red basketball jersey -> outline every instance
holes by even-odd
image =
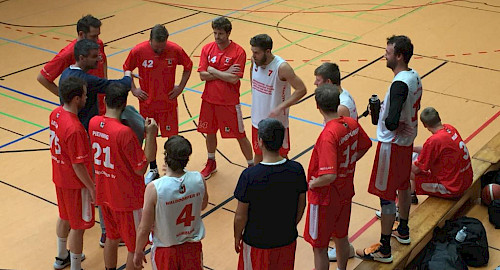
[[[189,57],[181,47],[175,43],[167,41],[166,46],[161,55],[156,54],[151,47],[149,41],[145,41],[135,46],[130,52],[123,66],[123,70],[133,70],[138,67],[140,79],[139,82],[142,90],[148,93],[149,97],[146,101],[140,101],[141,106],[146,106],[157,111],[165,107],[166,103],[170,105],[172,104],[177,105],[177,99],[170,100],[168,96],[175,85],[176,65],[183,65],[185,70],[191,70],[193,64]]]
[[[80,122],[76,114],[66,111],[62,106],[58,106],[50,115],[50,148],[52,160],[53,181],[57,187],[69,189],[79,189],[84,187],[84,184],[80,181],[71,164],[76,164],[83,163],[86,167],[90,175],[92,175],[91,154],[89,142],[89,138],[86,131]]]
[[[65,47],[51,60],[46,64],[40,72],[47,80],[52,82],[68,67],[76,62],[74,55],[74,47],[77,41],[76,39],[69,44]],[[106,63],[106,56],[104,50],[104,43],[100,39],[96,42],[99,46],[99,59],[98,64],[96,69],[89,70],[87,73],[104,79],[104,63]]]
[[[455,194],[463,192],[471,185],[473,175],[470,157],[468,150],[459,133],[454,127],[448,124],[443,124],[444,128],[440,130],[427,139],[423,146],[422,150],[414,164],[424,171],[429,171],[432,175],[451,192]]]
[[[239,64],[241,69],[237,75],[242,78],[244,73],[246,57],[246,54],[243,48],[234,42],[232,40],[228,47],[223,50],[219,49],[218,45],[214,42],[208,44],[203,47],[201,52],[200,61],[198,72],[207,71],[207,68],[210,66],[221,71],[224,71],[234,64]],[[240,86],[240,81],[234,84],[218,79],[206,81],[204,91],[202,95],[202,99],[210,103],[220,105],[234,105],[239,104]]]
[[[97,205],[108,205],[112,210],[119,211],[129,211],[142,208],[143,204],[145,187],[142,176],[136,174],[134,171],[139,170],[148,164],[144,152],[141,148],[135,134],[129,127],[124,125],[117,119],[101,116],[96,116],[90,120],[89,127],[89,132],[94,158],[94,166],[96,178],[96,195]]]
[[[308,172],[308,181],[319,176],[327,174],[334,174],[337,176],[335,181],[331,185],[308,190],[308,198],[310,203],[320,205],[330,205],[330,198],[339,198],[335,201],[350,200],[354,195],[354,189],[353,180],[358,151],[370,148],[372,144],[369,137],[357,122],[357,121],[349,117],[341,117],[327,122],[323,130],[317,140],[311,157]]]

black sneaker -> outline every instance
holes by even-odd
[[[419,204],[418,203],[418,198],[416,194],[417,193],[412,193],[411,196],[411,203],[415,205]]]
[[[55,261],[53,265],[54,267],[54,269],[63,269],[71,264],[71,261],[69,252],[68,250],[68,255],[67,257],[63,259],[58,257],[55,257]]]

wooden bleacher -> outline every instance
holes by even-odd
[[[445,221],[456,215],[458,211],[468,204],[476,202],[481,195],[481,185],[480,180],[481,176],[492,168],[498,165],[500,158],[500,131],[471,158],[473,173],[473,183],[467,192],[457,201],[433,197],[429,197],[414,210],[410,215],[409,221],[411,241],[411,245],[400,245],[395,238],[391,239],[392,253],[394,259],[392,263],[388,264],[370,261],[364,261],[358,265],[355,269],[361,270],[372,269],[404,269],[418,254],[432,238],[434,228],[437,226],[443,226]]]

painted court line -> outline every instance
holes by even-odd
[[[28,138],[39,133],[44,131],[48,129],[50,127],[46,127],[44,128],[39,130],[32,133],[26,135],[13,141],[7,143],[0,146],[0,149],[17,142]]]

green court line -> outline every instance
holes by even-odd
[[[193,120],[197,119],[199,116],[199,114],[196,115],[180,123],[179,124],[178,126],[180,127],[181,126],[188,123]]]
[[[351,16],[341,13],[323,13],[331,16],[352,19],[360,21],[370,22],[381,23],[381,21],[379,21],[363,18],[359,18],[355,16]],[[286,7],[290,7],[294,8],[303,9],[304,7],[293,6],[293,5],[279,3],[278,5],[284,6]],[[319,9],[312,7],[314,8],[309,8],[303,10],[313,11],[317,11]],[[332,8],[340,10],[348,10],[346,9],[340,8],[336,6],[332,6]],[[349,34],[347,33],[346,33],[338,32],[344,34]],[[312,14],[307,14],[310,15],[314,15]]]
[[[373,10],[386,5],[392,2],[393,2],[393,0],[389,0],[385,2],[377,5],[369,9],[372,10]],[[362,12],[361,12],[355,15],[354,17],[357,18],[362,15],[366,14],[368,12],[364,11]]]
[[[32,125],[40,128],[45,128],[45,126],[39,125],[30,121],[14,116],[0,111],[0,115],[2,115],[18,120]]]
[[[428,6],[422,6],[420,7],[419,7],[407,13],[388,22],[388,23],[392,23],[397,21],[417,11],[419,11],[424,8]],[[430,2],[431,3],[441,2],[439,1],[441,0],[437,0]]]
[[[0,93],[0,95],[17,101],[33,106],[39,108],[49,111],[53,111],[52,110],[48,108],[34,103],[28,102],[28,101],[17,98],[3,93]]]

